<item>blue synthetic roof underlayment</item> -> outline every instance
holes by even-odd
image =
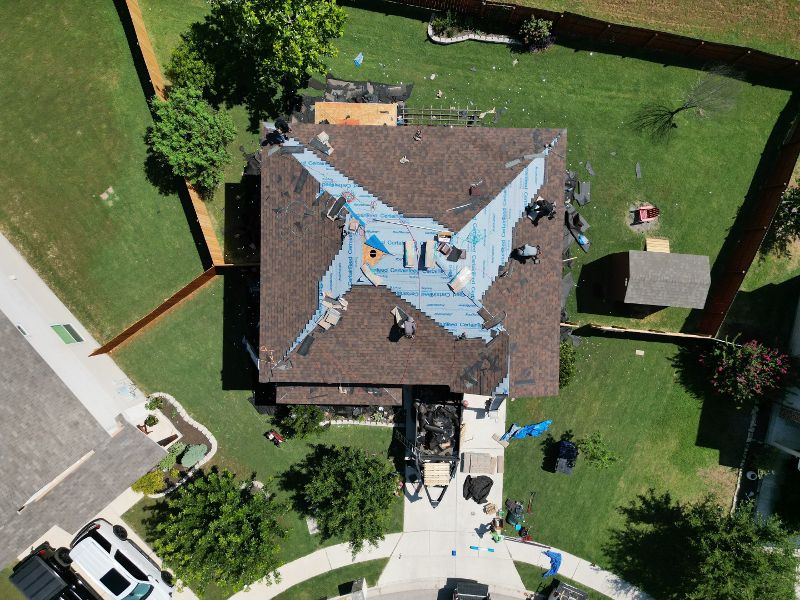
[[[387,251],[372,269],[385,286],[455,335],[492,340],[491,332],[482,328],[483,320],[478,314],[481,300],[498,275],[500,267],[508,261],[512,250],[512,236],[514,227],[544,182],[545,158],[538,155],[493,199],[458,232],[453,235],[452,245],[467,252],[466,258],[452,263],[436,249],[436,268],[425,269],[424,242],[435,240],[436,234],[448,229],[431,218],[407,218],[354,182],[311,151],[305,149],[302,153],[290,154],[320,183],[321,189],[335,198],[345,196],[347,212],[343,245],[320,282],[318,309],[294,342],[292,350],[312,331],[325,311],[322,301],[325,290],[334,296],[343,296],[354,285],[372,285],[361,272],[363,243],[368,239],[368,245]],[[462,292],[454,294],[447,284],[466,266],[472,271],[472,278]],[[419,263],[418,268],[405,268],[403,262],[403,245],[408,240],[413,240]],[[508,393],[509,382],[507,376],[494,393]],[[351,218],[360,223],[357,231],[351,232],[349,226]],[[292,138],[285,145],[301,145]]]

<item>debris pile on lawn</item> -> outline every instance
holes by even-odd
[[[405,102],[410,97],[414,84],[394,84],[378,83],[367,81],[349,81],[327,78],[325,84],[312,80],[310,87],[324,91],[324,96],[303,96],[297,109],[292,115],[292,121],[297,122],[314,123],[314,104],[319,101],[334,102],[377,103],[397,103],[401,109]]]

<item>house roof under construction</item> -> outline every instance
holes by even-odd
[[[430,127],[422,130],[422,139],[414,140],[414,128],[296,124],[286,144],[262,149],[262,237],[261,250],[260,381],[278,384],[278,401],[301,402],[306,388],[308,403],[369,403],[374,394],[351,393],[349,402],[339,388],[390,389],[405,385],[444,385],[456,392],[537,396],[557,394],[562,222],[541,220],[536,228],[523,216],[525,207],[539,195],[556,203],[563,197],[565,130]],[[514,248],[526,243],[541,246],[540,264],[516,264],[510,276],[498,278]],[[416,321],[416,335],[412,340],[399,335],[393,310]],[[314,139],[324,131],[328,147]],[[457,251],[445,255],[442,241]]]

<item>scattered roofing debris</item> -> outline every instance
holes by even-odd
[[[591,164],[588,160],[587,162],[586,160],[585,167],[590,176],[595,176],[595,173]]]
[[[635,167],[635,171],[637,179],[641,179],[642,177],[641,167],[640,162],[637,161]]]
[[[460,432],[460,405],[453,403],[431,403],[416,399],[413,406],[415,411],[414,448],[412,453],[415,458],[417,468],[432,506],[436,507],[442,499],[451,480],[455,475],[459,455],[458,444]],[[442,487],[439,497],[435,499],[430,493],[430,487]]]
[[[324,90],[324,96],[303,96],[299,108],[292,116],[292,122],[316,123],[314,105],[318,102],[332,102],[397,104],[402,107],[404,103],[410,96],[413,88],[413,84],[386,84],[367,81],[349,81],[339,80],[328,77],[325,84],[312,80],[310,87],[317,89]]]
[[[523,218],[530,201],[540,197],[558,205],[564,192],[564,156],[547,150],[564,133],[552,130],[437,128],[424,129],[421,141],[414,141],[408,129],[296,123],[282,148],[294,150],[271,155],[262,147],[261,282],[261,306],[258,360],[260,382],[277,385],[276,396],[298,402],[314,402],[312,391],[332,387],[432,385],[457,393],[505,396],[513,385],[516,393],[534,396],[555,394],[558,386],[558,338],[561,222],[544,220],[535,228]],[[541,248],[543,258],[537,269],[522,269],[511,278],[497,279],[513,249],[527,245]],[[394,307],[414,323],[413,340],[400,341]],[[530,358],[529,348],[535,348],[535,360],[512,360],[512,346]],[[526,308],[532,303],[546,308],[532,321]],[[396,159],[397,155],[412,159],[414,176]],[[365,394],[354,394],[345,401],[373,403]],[[347,313],[332,301],[347,294]]]

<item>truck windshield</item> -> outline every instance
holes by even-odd
[[[138,583],[135,587],[123,600],[143,600],[149,596],[153,589],[152,585],[144,583]]]

